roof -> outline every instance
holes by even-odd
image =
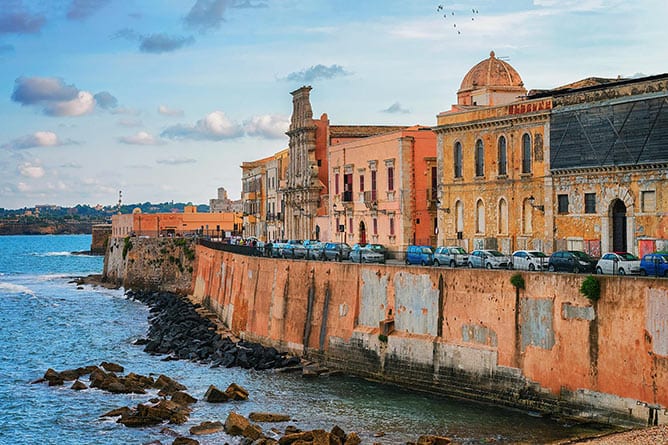
[[[491,50],[489,58],[482,61],[475,65],[464,77],[461,84],[459,92],[476,89],[484,87],[523,87],[524,85],[519,73],[508,63],[495,57],[495,52]]]
[[[330,138],[358,138],[371,136],[404,130],[408,126],[350,126],[338,125],[329,127],[330,133]]]

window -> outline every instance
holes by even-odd
[[[353,232],[353,219],[351,216],[348,221],[348,231],[351,235]]]
[[[340,192],[339,189],[339,173],[335,173],[334,179],[335,185],[334,183],[335,193],[337,196]]]
[[[378,235],[378,227],[377,218],[373,218],[372,223],[373,231],[373,235]]]
[[[522,173],[531,173],[531,136],[527,133],[525,133],[522,138]]]
[[[387,171],[388,177],[388,191],[393,191],[394,189],[394,167],[388,167]]]
[[[372,196],[371,198],[374,202],[376,199],[376,194],[377,186],[376,177],[377,171],[373,170],[371,172],[371,192]]]
[[[499,201],[498,216],[498,234],[508,234],[508,207],[506,202],[503,198]]]
[[[484,177],[484,148],[482,140],[478,139],[476,142],[475,157],[475,165],[476,177]]]
[[[596,194],[594,193],[585,193],[584,198],[585,196],[585,213],[596,213]]]
[[[532,234],[533,232],[532,222],[533,208],[528,198],[523,201],[523,226],[522,224],[523,233],[527,235]]]
[[[345,174],[344,175],[344,192],[343,201],[344,201],[348,202],[353,201],[352,195],[353,189],[353,177],[352,173],[347,173]]]
[[[476,233],[480,233],[485,234],[485,212],[484,205],[482,200],[478,200],[476,204]]]
[[[464,228],[464,211],[463,202],[459,200],[456,203],[455,207],[456,211],[456,232],[460,233],[463,232]]]
[[[365,179],[364,174],[361,174],[359,180],[360,188],[360,192],[364,192],[365,188],[365,184],[364,181]]]
[[[641,191],[641,200],[642,212],[656,212],[656,202],[655,191]]]
[[[507,151],[506,140],[504,136],[501,136],[498,141],[498,175],[507,175]]]
[[[567,194],[559,194],[558,196],[557,194],[558,202],[558,213],[564,214],[568,213],[568,207],[569,203],[568,196]]]
[[[462,147],[460,142],[456,142],[454,148],[454,178],[462,178]]]
[[[391,217],[389,220],[389,232],[390,236],[394,236],[395,234],[394,222],[394,218]]]

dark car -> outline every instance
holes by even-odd
[[[593,273],[595,269],[597,261],[586,253],[581,251],[569,250],[563,250],[552,253],[548,261],[548,269],[550,272],[561,271],[576,273],[584,272]]]
[[[306,259],[313,260],[324,260],[324,251],[325,243],[319,242],[310,242],[306,247]]]
[[[668,252],[658,252],[644,255],[640,263],[640,275],[659,276],[668,277]]]
[[[325,244],[323,251],[323,255],[325,260],[341,261],[348,258],[351,250],[350,246],[346,243],[336,242],[330,242]]]

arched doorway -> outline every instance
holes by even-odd
[[[627,230],[627,223],[626,206],[622,200],[616,199],[612,205],[612,243],[613,251],[618,252],[627,251],[627,238],[626,234]]]
[[[363,221],[360,221],[359,226],[359,244],[364,245],[367,243],[366,236],[366,232],[365,225]]]

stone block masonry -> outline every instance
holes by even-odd
[[[601,276],[601,299],[592,303],[578,292],[585,276],[569,274],[523,273],[526,284],[518,299],[509,280],[514,272],[373,265],[273,259],[243,256],[198,246],[192,281],[192,298],[209,306],[228,326],[244,338],[318,360],[352,374],[436,393],[548,413],[619,424],[644,424],[652,407],[659,407],[659,424],[668,421],[664,411],[668,404],[668,279]]]

